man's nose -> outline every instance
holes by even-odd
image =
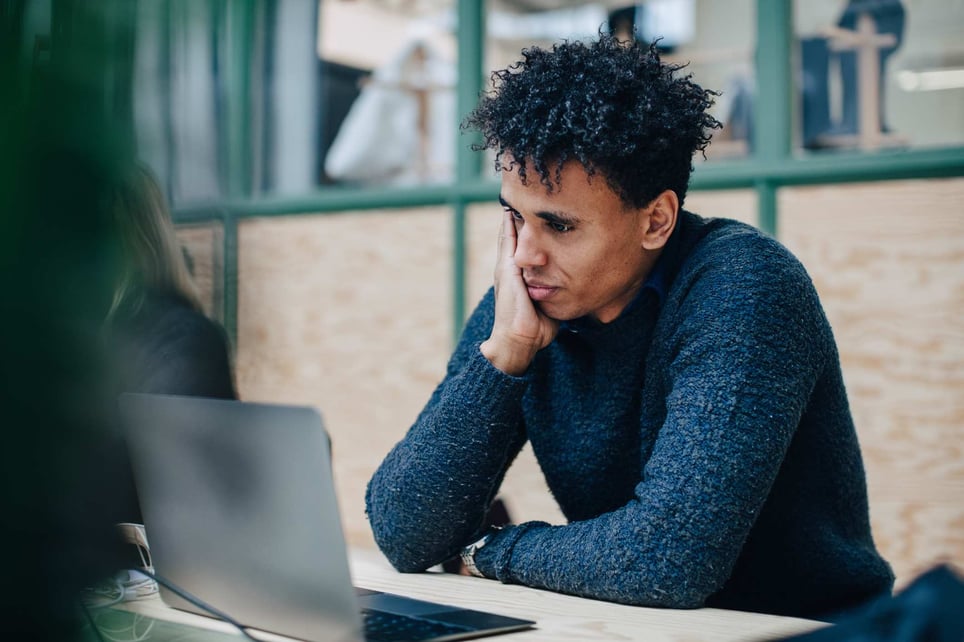
[[[547,261],[547,255],[542,247],[537,234],[533,233],[531,225],[524,225],[517,229],[517,242],[515,252],[513,256],[516,266],[522,269],[541,266],[545,265]]]

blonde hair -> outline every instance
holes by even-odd
[[[187,267],[164,196],[152,172],[144,164],[136,163],[123,174],[113,194],[112,212],[120,243],[122,267],[109,316],[113,316],[121,306],[139,307],[145,289],[174,292],[182,296],[195,309],[202,311],[199,294]]]

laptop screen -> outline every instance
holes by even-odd
[[[249,626],[309,640],[354,640],[360,637],[360,619],[351,580],[330,465],[329,438],[315,409],[163,395],[124,394],[119,403],[156,573]],[[171,606],[203,614],[207,613],[161,587],[162,599]]]

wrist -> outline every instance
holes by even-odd
[[[520,377],[526,372],[536,352],[522,347],[511,345],[505,342],[499,342],[491,337],[480,344],[480,350],[485,357],[494,367],[511,376]]]
[[[463,548],[460,555],[463,566],[468,574],[477,577],[486,577],[478,568],[476,564],[476,555],[490,540],[495,534],[502,530],[502,526],[490,526],[486,532],[476,541]]]

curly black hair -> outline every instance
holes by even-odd
[[[563,165],[570,160],[578,160],[590,175],[601,172],[610,187],[628,206],[645,207],[666,188],[675,191],[681,204],[688,186],[694,152],[705,152],[713,130],[722,125],[707,112],[718,93],[704,89],[677,72],[685,66],[661,62],[656,44],[620,41],[606,33],[591,42],[568,41],[555,44],[550,50],[534,47],[522,51],[523,60],[492,74],[493,90],[483,95],[476,109],[467,116],[461,127],[480,131],[484,140],[473,148],[496,150],[496,170],[516,168],[525,184],[528,170],[533,169],[550,192],[559,182]],[[507,153],[511,160],[507,166],[502,161]]]

